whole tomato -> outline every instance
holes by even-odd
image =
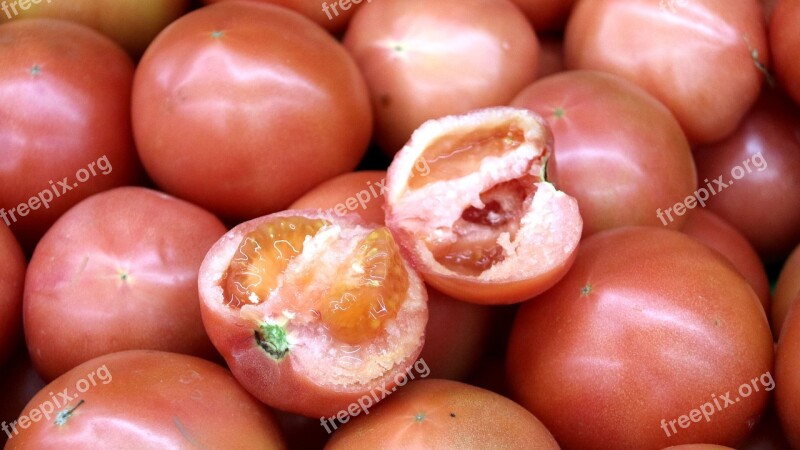
[[[0,367],[4,364],[20,341],[22,328],[22,302],[26,268],[26,261],[20,246],[11,231],[0,223]]]
[[[771,17],[769,29],[770,47],[774,60],[773,64],[778,78],[783,86],[793,98],[796,103],[800,104],[800,60],[798,56],[798,48],[800,48],[800,28],[798,24],[800,20],[800,0],[778,0],[774,7]]]
[[[136,74],[133,95],[133,123],[138,149],[146,170],[157,184],[167,192],[189,200],[225,217],[238,219],[251,218],[282,209],[321,182],[355,168],[366,149],[371,135],[372,118],[366,86],[356,66],[344,48],[325,30],[299,14],[281,7],[253,2],[224,2],[199,9],[177,20],[155,40],[143,57]]]
[[[800,379],[797,375],[800,371],[800,307],[796,307],[800,299],[800,295],[796,295],[794,305],[790,310],[785,321],[778,344],[775,364],[776,378],[776,407],[783,430],[792,448],[800,448],[800,410],[797,406],[800,402]]]
[[[128,55],[110,39],[84,26],[64,21],[48,19],[29,19],[0,25],[0,164],[0,225],[9,225],[26,250],[30,251],[47,228],[67,209],[92,194],[136,181],[139,169],[130,126],[130,96],[134,67]]]
[[[753,290],[731,264],[717,252],[679,232],[651,227],[627,227],[598,233],[584,240],[572,269],[552,290],[522,305],[513,327],[507,362],[507,372],[514,397],[545,424],[564,449],[605,449],[610,448],[655,449],[686,443],[703,442],[734,446],[747,436],[764,409],[776,381],[772,376],[773,344],[767,318]]]
[[[255,0],[263,3],[276,5],[291,9],[301,14],[331,32],[338,33],[345,29],[353,15],[363,3],[368,3],[374,0]],[[229,1],[231,0],[202,0],[204,3],[209,4]]]
[[[565,55],[567,68],[603,70],[620,75],[642,86],[667,106],[678,120],[690,141],[696,143],[714,142],[730,134],[757,98],[769,62],[765,19],[759,3],[754,0],[723,2],[716,0],[580,0],[570,16],[565,35]]]
[[[787,314],[798,297],[800,297],[800,245],[798,245],[785,262],[782,268],[775,286],[771,317],[773,327],[773,331],[776,337],[780,334],[782,328]]]

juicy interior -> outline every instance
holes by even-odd
[[[425,243],[437,262],[453,272],[470,276],[477,276],[505,259],[507,250],[498,242],[504,233],[512,242],[517,234],[527,203],[536,191],[536,182],[541,181],[538,176],[527,175],[497,184],[481,192],[480,199],[483,204],[480,208],[472,206],[467,207],[448,232],[450,239],[444,240],[426,236]],[[430,174],[425,177],[414,177],[409,180],[409,189],[420,189],[433,182],[457,179],[479,171],[484,160],[489,157],[500,157],[518,148],[525,143],[524,131],[513,121],[499,126],[475,130],[467,134],[461,132],[439,138],[426,148],[417,160],[425,160],[430,165]]]
[[[299,285],[319,285],[319,272],[324,275],[325,289],[315,291],[314,299],[304,295],[281,299],[281,305],[275,305],[278,309],[306,312],[297,322],[320,321],[331,337],[348,344],[359,344],[374,338],[382,332],[387,322],[395,318],[407,294],[409,283],[408,275],[396,244],[387,228],[383,227],[370,232],[359,240],[349,253],[337,259],[337,267],[328,271],[312,266],[305,266],[299,274],[293,274],[288,283]],[[287,217],[268,222],[244,236],[228,269],[224,291],[230,307],[241,308],[245,305],[257,305],[270,301],[271,294],[282,287],[287,269],[293,260],[302,255],[306,244],[331,223],[325,220],[300,217]],[[291,292],[304,291],[306,286],[293,286]],[[344,247],[338,246],[336,252]]]

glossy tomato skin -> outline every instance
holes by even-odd
[[[730,263],[713,250],[681,233],[657,228],[629,227],[599,233],[583,241],[576,262],[566,277],[546,293],[521,306],[512,331],[507,362],[508,379],[516,398],[547,426],[564,449],[657,448],[700,441],[734,446],[745,437],[764,409],[772,382],[773,343],[766,317],[754,292]],[[717,410],[709,422],[702,420],[673,432],[668,423],[729,392],[732,401],[741,385],[748,384],[755,378],[760,389],[725,409]]]
[[[772,13],[769,29],[770,48],[774,59],[773,65],[778,78],[781,84],[792,97],[796,103],[800,105],[800,61],[797,56],[797,50],[800,46],[800,28],[798,24],[800,20],[800,2],[793,0],[778,0]]]
[[[778,344],[775,366],[776,378],[776,388],[775,395],[776,407],[782,427],[787,439],[793,448],[800,448],[800,410],[797,406],[800,402],[800,379],[797,375],[800,371],[800,310],[797,306],[800,295],[798,295],[786,318]]]
[[[26,261],[21,248],[15,237],[8,228],[0,224],[0,355],[0,365],[4,364],[20,341],[22,328],[22,298],[26,269]]]
[[[342,46],[322,28],[296,13],[281,7],[251,2],[225,2],[204,7],[177,20],[158,37],[144,55],[137,71],[133,95],[133,122],[139,153],[147,171],[162,189],[232,219],[252,218],[281,209],[321,182],[355,168],[365,151],[371,135],[372,117],[366,87],[357,67]]]
[[[228,370],[211,362],[188,355],[146,350],[133,350],[100,356],[76,367],[44,387],[28,404],[23,411],[31,419],[23,430],[18,423],[6,449],[83,449],[91,447],[129,449],[223,448],[249,448],[282,449],[286,448],[272,413],[237,384]],[[53,406],[53,398],[59,405],[47,419],[41,413]],[[72,414],[64,414],[60,425],[57,414],[71,410]],[[69,400],[58,393],[64,392]]]
[[[292,203],[288,209],[311,209],[328,211],[337,216],[354,213],[371,223],[384,224],[385,216],[383,206],[385,202],[385,187],[386,171],[361,171],[347,173],[331,179],[317,186]]]
[[[554,450],[560,448],[553,437],[539,420],[523,408],[507,398],[486,390],[454,381],[434,379],[418,380],[401,388],[368,415],[357,417],[337,431],[327,445],[326,450],[352,449],[463,448],[489,448]]]
[[[554,159],[548,166],[548,176],[557,187],[577,199],[584,224],[584,237],[603,230],[626,225],[648,225],[681,228],[687,216],[658,214],[694,192],[696,187],[695,169],[689,144],[674,116],[657,100],[635,84],[614,75],[593,71],[568,71],[538,80],[519,93],[512,102],[512,106],[530,109],[543,116],[551,127],[555,142]]]
[[[109,39],[84,26],[50,19],[15,20],[0,27],[0,147],[3,153],[0,169],[0,205],[3,215],[0,224],[10,226],[26,250],[30,251],[47,228],[67,209],[92,194],[136,181],[139,169],[130,126],[130,96],[134,65],[126,53]],[[79,183],[76,175],[86,179]]]
[[[765,311],[769,316],[770,308],[770,286],[764,266],[757,253],[748,240],[731,225],[712,212],[702,209],[696,209],[690,214],[686,223],[681,231],[696,239],[717,251],[728,259],[745,278],[758,296]]]
[[[82,24],[94,29],[110,37],[135,57],[141,55],[147,46],[164,27],[184,13],[189,5],[189,0],[74,0],[66,2],[41,0],[33,3],[28,3],[28,10],[18,9],[18,15],[13,15],[9,18],[7,14],[0,14],[0,23],[20,18],[44,17],[67,20]],[[17,7],[23,2],[17,2]]]
[[[522,88],[534,80],[537,70],[539,47],[535,33],[519,10],[509,0],[379,0],[360,9],[353,19],[344,38],[344,44],[354,57],[367,81],[376,117],[376,140],[387,154],[394,155],[408,141],[413,131],[425,121],[453,114],[461,114],[485,107],[504,105]]]
[[[695,149],[695,159],[698,170],[698,185],[712,187],[717,193],[708,200],[708,208],[737,228],[753,245],[765,261],[774,262],[782,260],[800,241],[800,180],[800,109],[779,93],[767,91],[759,100],[734,133],[722,141],[713,145]],[[718,179],[725,185],[719,186]]]
[[[158,192],[139,187],[123,187],[90,197],[66,213],[41,240],[31,260],[25,287],[24,316],[27,343],[35,366],[45,379],[51,380],[75,366],[96,356],[129,349],[149,349],[171,351],[212,358],[217,356],[201,322],[197,284],[198,269],[207,251],[226,230],[223,224],[211,214],[194,205]]]
[[[771,316],[773,331],[776,337],[779,335],[784,323],[786,317],[793,304],[800,295],[800,245],[798,245],[783,265],[775,287]]]
[[[301,14],[331,32],[336,33],[342,32],[347,26],[353,15],[363,4],[374,0],[350,0],[346,1],[332,0],[255,0],[267,4],[272,4],[291,9]],[[203,3],[210,4],[230,1],[232,0],[203,0]]]
[[[550,31],[563,29],[569,16],[571,9],[577,0],[512,0],[524,13],[536,31]]]
[[[731,133],[749,108],[756,100],[764,78],[762,69],[769,64],[765,20],[759,3],[754,0],[726,3],[710,0],[584,0],[576,4],[566,29],[565,48],[567,67],[573,69],[595,69],[615,73],[639,84],[661,101],[673,112],[692,143],[705,143],[716,141]]]

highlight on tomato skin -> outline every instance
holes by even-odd
[[[575,199],[556,189],[546,178],[547,165],[552,153],[552,136],[549,127],[541,117],[529,110],[503,107],[486,109],[459,116],[450,116],[427,122],[419,128],[391,164],[387,175],[386,222],[407,257],[431,286],[458,299],[477,303],[500,304],[521,302],[544,292],[561,278],[572,264],[581,234],[583,222]],[[419,171],[420,161],[425,163],[426,172]]]
[[[390,389],[397,383],[396,378],[410,368],[421,352],[428,315],[426,290],[422,280],[402,258],[398,247],[388,228],[365,222],[355,215],[340,216],[312,210],[290,210],[255,219],[239,225],[221,238],[209,252],[200,270],[199,284],[203,321],[212,342],[224,357],[236,378],[249,392],[270,406],[310,417],[331,416],[375,389]]]

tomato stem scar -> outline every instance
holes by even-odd
[[[68,408],[58,413],[54,422],[57,425],[61,426],[65,425],[67,421],[74,411],[86,401],[82,399],[72,408]]]
[[[261,325],[259,329],[255,331],[255,336],[257,344],[274,359],[279,360],[283,358],[289,351],[289,343],[285,329],[279,325],[266,323]]]

